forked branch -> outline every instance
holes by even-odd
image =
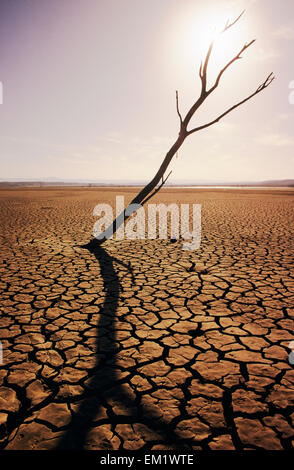
[[[162,176],[162,180],[159,186],[156,187],[153,192],[140,203],[141,206],[145,205],[148,201],[150,199],[159,191],[166,182],[170,175],[171,175],[172,171],[170,171],[168,175],[165,178],[163,177]]]
[[[191,135],[191,134],[211,126],[212,125],[218,122],[225,116],[235,109],[243,104],[248,101],[266,88],[271,84],[275,77],[274,76],[272,72],[261,85],[257,88],[255,92],[254,92],[244,99],[236,104],[220,115],[215,119],[208,123],[195,128],[189,131],[187,131],[187,135]]]
[[[221,32],[222,33],[226,31],[230,28],[236,24],[243,15],[245,11],[244,9],[239,16],[232,22],[230,24],[230,22],[228,19],[224,28]]]
[[[200,95],[198,99],[193,105],[187,113],[183,121],[184,127],[187,132],[187,127],[191,119],[195,113],[207,98],[218,86],[221,78],[223,74],[233,63],[241,58],[241,54],[252,45],[255,41],[255,39],[246,44],[243,46],[236,56],[233,57],[220,71],[213,86],[207,91],[207,71],[209,62],[213,48],[214,44],[214,39],[210,43],[205,58],[204,63],[201,62],[199,70],[199,74],[201,81],[201,91]],[[235,20],[231,22],[227,21],[225,26],[219,33],[219,35],[224,33],[233,26],[237,23],[244,13],[244,10]]]
[[[253,40],[247,44],[244,45],[237,55],[230,60],[223,68],[219,73],[213,86],[209,91],[209,93],[213,92],[217,87],[224,72],[237,60],[242,59],[241,54],[253,44],[256,40],[255,39]]]

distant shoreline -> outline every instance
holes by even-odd
[[[134,180],[122,179],[118,180],[82,179],[71,179],[63,180],[60,178],[53,178],[49,177],[40,179],[34,178],[30,179],[20,178],[2,178],[0,181],[0,187],[89,187],[87,188],[96,187],[129,187],[140,188],[148,184],[149,180]],[[206,181],[182,179],[167,182],[164,187],[185,189],[183,188],[222,188],[226,189],[235,188],[260,188],[265,187],[269,188],[274,187],[283,188],[287,187],[294,188],[294,179],[288,178],[279,179],[252,181],[226,181],[221,182],[205,180]]]
[[[4,189],[7,188],[69,188],[83,188],[87,189],[96,188],[141,188],[145,186],[145,184],[129,184],[115,183],[111,184],[107,183],[103,184],[99,183],[84,183],[46,182],[31,182],[0,182],[0,188]],[[254,184],[194,184],[167,184],[161,189],[224,189],[254,189],[258,190],[269,189],[294,189],[294,184]]]

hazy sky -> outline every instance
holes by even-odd
[[[200,88],[198,69],[208,34],[214,26],[220,28],[228,17],[233,19],[246,7],[246,12],[237,25],[224,36],[216,47],[208,70],[211,84],[219,68],[247,42],[256,38],[257,42],[225,73],[218,89],[198,113],[193,123],[205,123],[255,90],[272,70],[277,77],[270,87],[213,127],[190,136],[186,141],[172,167],[174,179],[217,180],[259,180],[283,178],[294,178],[294,104],[289,103],[290,83],[294,78],[294,0],[30,0],[0,0],[0,79],[3,84],[3,102],[0,106],[0,178],[40,178],[143,179],[152,177],[178,133],[178,118],[175,107],[175,90],[179,89],[180,108],[184,114],[198,97]]]

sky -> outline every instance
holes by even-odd
[[[294,178],[294,59],[294,0],[120,0],[0,0],[0,79],[3,89],[3,101],[0,105],[0,179],[83,179],[115,181],[122,179],[145,180],[152,178],[179,132],[179,119],[176,111],[175,93],[178,89],[180,108],[183,116],[199,96],[200,84],[198,70],[213,31],[220,31],[227,19],[233,20],[245,9],[244,13],[236,25],[217,39],[208,69],[208,81],[212,84],[219,70],[250,40],[257,40],[223,75],[220,85],[194,117],[191,126],[205,124],[251,93],[273,72],[276,78],[269,87],[215,125],[188,137],[171,165],[172,173],[170,180],[221,181],[257,181]]]

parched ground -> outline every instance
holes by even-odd
[[[293,216],[294,190],[216,190],[164,189],[150,202],[202,203],[202,242],[199,251],[183,251],[181,242],[172,243],[167,240],[107,241],[101,248],[91,252],[77,246],[90,240],[94,221],[92,209],[99,202],[114,202],[115,195],[125,195],[128,202],[136,190],[117,188],[21,188],[0,191],[1,221],[1,261],[0,270],[1,304],[0,337],[3,348],[3,364],[0,370],[0,415],[1,447],[7,449],[260,449],[276,450],[294,448],[294,371],[288,360],[288,344],[294,337]]]

